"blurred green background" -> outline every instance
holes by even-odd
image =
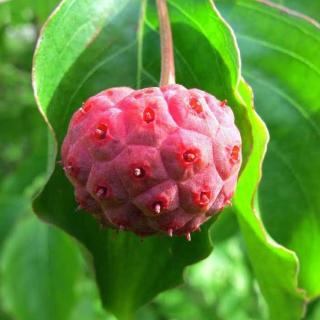
[[[56,4],[54,0],[41,1],[19,0],[0,4],[0,186],[0,319],[31,320],[92,320],[115,319],[112,315],[106,313],[102,308],[91,268],[86,263],[84,250],[72,239],[61,231],[37,219],[31,210],[31,200],[42,184],[46,166],[46,154],[41,146],[46,145],[47,137],[47,129],[35,105],[31,84],[32,57],[37,37],[43,23]],[[184,285],[161,294],[153,301],[136,312],[136,319],[229,319],[233,320],[248,319],[267,319],[267,309],[251,270],[240,236],[236,234],[230,238],[216,243],[215,250],[208,258],[186,270]],[[320,320],[320,304],[315,302],[310,305],[306,319]]]

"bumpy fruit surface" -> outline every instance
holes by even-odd
[[[180,85],[170,85],[160,88],[154,87],[135,91],[129,88],[122,87],[108,89],[88,99],[80,109],[75,112],[71,120],[68,131],[62,146],[62,164],[68,178],[75,188],[75,197],[81,207],[95,216],[103,225],[132,231],[141,236],[162,232],[172,235],[185,235],[190,239],[190,233],[199,229],[199,226],[229,203],[235,188],[241,161],[241,137],[235,125],[232,110],[222,101],[203,91],[196,89],[187,89]]]

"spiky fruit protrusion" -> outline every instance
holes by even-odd
[[[148,88],[135,91],[129,88],[114,88],[106,90],[90,98],[72,117],[67,134],[62,145],[62,165],[68,178],[75,188],[75,195],[80,207],[93,214],[103,226],[113,227],[119,230],[129,230],[143,236],[161,232],[168,235],[185,235],[187,240],[191,240],[191,233],[200,229],[200,225],[228,205],[234,191],[241,163],[241,137],[234,123],[233,114],[226,101],[220,101],[206,92],[196,89],[188,90],[180,85],[169,85],[161,88]]]

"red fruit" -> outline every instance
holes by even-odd
[[[183,234],[190,240],[190,233],[199,230],[201,224],[228,205],[234,192],[241,163],[241,137],[235,124],[232,110],[227,106],[226,101],[220,101],[206,92],[196,89],[188,90],[180,85],[169,85],[161,88],[148,88],[135,91],[129,88],[114,88],[106,90],[90,98],[72,117],[67,134],[62,145],[62,164],[68,178],[75,188],[76,199],[81,207],[90,212],[105,226],[132,231],[141,236],[162,232],[170,236]]]

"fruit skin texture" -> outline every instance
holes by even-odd
[[[199,230],[201,224],[228,205],[234,192],[241,163],[241,138],[238,130],[234,123],[233,113],[226,103],[203,91],[196,89],[188,89],[176,84],[159,88],[155,87],[138,90],[122,87],[108,89],[90,98],[73,115],[61,149],[63,170],[74,187],[76,199],[80,207],[91,213],[105,226],[132,231],[141,236],[162,233],[190,236],[191,232]]]

